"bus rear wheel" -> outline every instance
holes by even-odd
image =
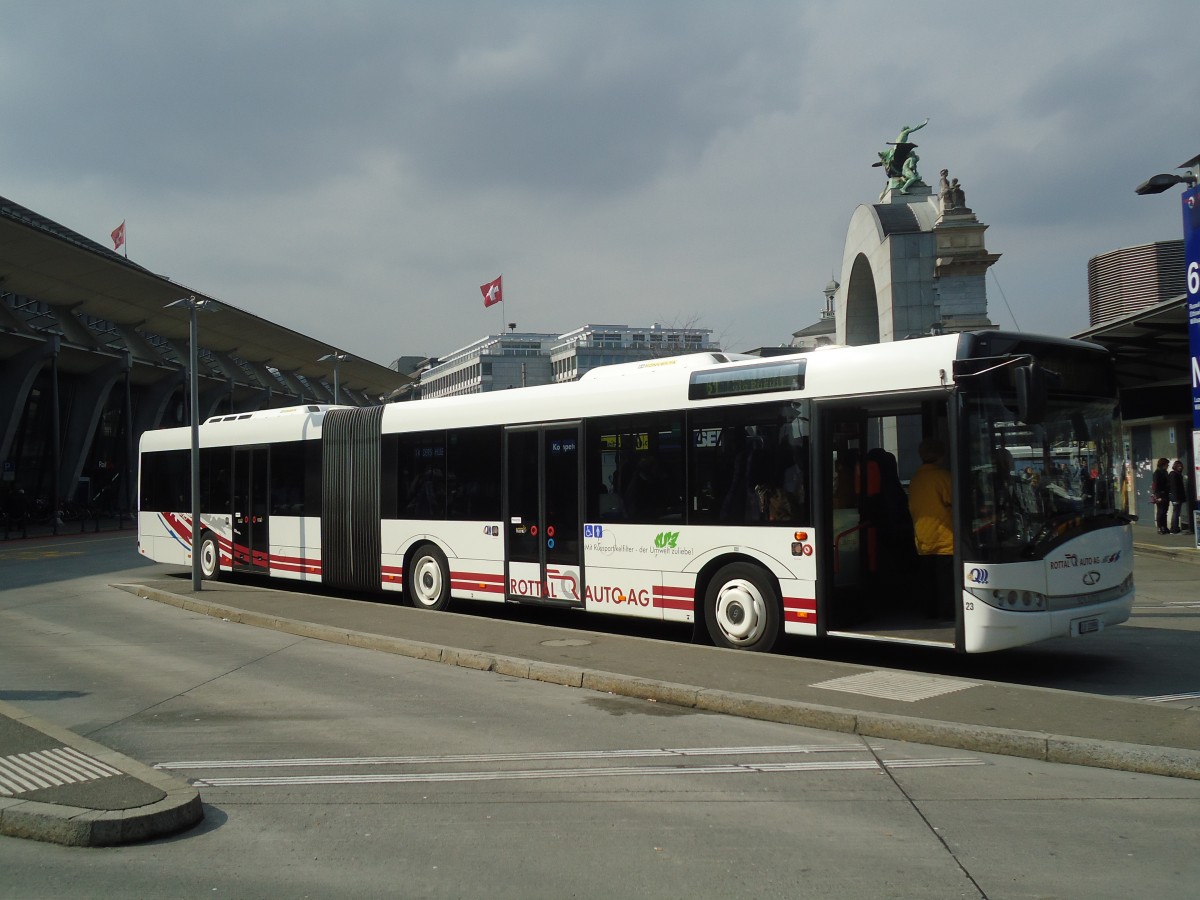
[[[424,544],[414,553],[409,570],[410,575],[407,580],[409,597],[414,607],[431,610],[443,610],[448,607],[450,599],[450,579],[445,555],[433,544]]]
[[[218,580],[220,576],[220,564],[218,544],[215,535],[210,532],[203,532],[199,553],[201,577],[205,580]]]
[[[739,562],[727,565],[718,571],[709,583],[705,595],[705,620],[709,634],[714,644],[720,647],[768,652],[773,649],[779,637],[781,617],[781,602],[771,578],[763,569],[752,564]]]

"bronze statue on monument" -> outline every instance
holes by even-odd
[[[895,142],[889,142],[889,149],[878,152],[879,159],[872,167],[883,167],[888,180],[880,200],[891,190],[896,189],[902,194],[907,194],[914,185],[922,183],[920,175],[916,167],[919,157],[913,152],[917,146],[909,141],[910,134],[926,126],[930,121],[928,117],[922,124],[914,126],[903,125]]]

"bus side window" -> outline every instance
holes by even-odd
[[[401,434],[398,443],[398,486],[399,500],[397,514],[401,519],[446,519],[445,431]]]
[[[498,426],[451,431],[447,437],[447,491],[448,517],[453,520],[491,520],[500,518],[500,497],[499,492],[501,461],[501,432]]]
[[[191,506],[190,475],[190,450],[168,450],[143,453],[141,459],[142,470],[140,474],[140,509],[148,511],[169,511],[182,512],[189,511]]]
[[[689,521],[696,523],[759,524],[798,524],[807,520],[810,498],[808,483],[809,460],[808,403],[771,403],[746,407],[726,407],[689,415]]]
[[[275,443],[270,447],[271,515],[299,516],[306,516],[306,495],[305,441]]]
[[[678,413],[594,420],[588,427],[588,516],[600,520],[651,523],[683,520],[684,458],[682,418]]]
[[[592,521],[621,521],[624,517],[624,511],[620,504],[619,446],[619,433],[616,422],[612,420],[595,420],[587,423],[584,441],[587,477],[586,518]]]

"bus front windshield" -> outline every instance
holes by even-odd
[[[1115,399],[1049,395],[1045,413],[1036,425],[1017,421],[1014,397],[989,393],[965,399],[970,473],[966,496],[969,528],[966,541],[969,554],[982,561],[1000,562],[1039,558],[1055,546],[1082,533],[1126,520],[1123,500],[1126,474],[1119,455],[1119,418]]]

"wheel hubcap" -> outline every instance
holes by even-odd
[[[716,604],[716,618],[721,631],[732,644],[750,644],[761,637],[766,621],[766,601],[756,588],[747,581],[740,579],[723,585],[719,593]]]
[[[418,563],[414,591],[415,600],[422,605],[431,605],[437,602],[441,594],[442,582],[441,569],[435,560],[425,557]]]
[[[202,546],[201,551],[201,565],[203,573],[210,576],[216,572],[216,553],[214,545],[211,541],[205,541]]]

